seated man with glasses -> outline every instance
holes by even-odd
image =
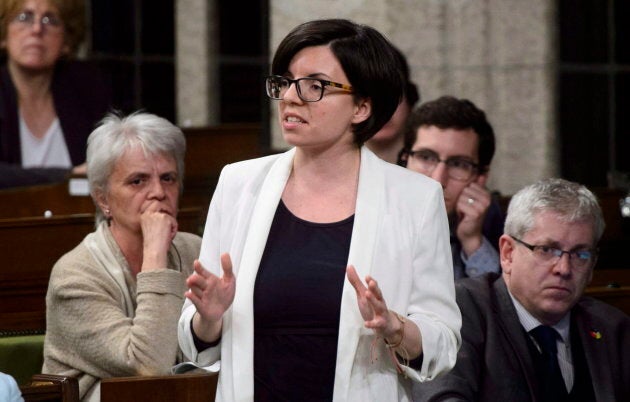
[[[442,184],[446,208],[449,218],[454,275],[455,279],[478,276],[488,272],[499,272],[498,239],[503,232],[503,214],[497,201],[492,198],[490,193],[485,187],[495,147],[494,132],[483,111],[479,109],[470,101],[449,96],[445,96],[423,104],[409,115],[404,135],[406,143],[400,153],[398,164],[433,178]]]
[[[605,227],[601,209],[595,196],[584,186],[561,179],[546,179],[524,188],[511,198],[505,223],[505,233],[500,239],[502,275],[491,273],[480,277],[461,280],[456,285],[456,295],[463,319],[461,332],[463,340],[454,369],[442,377],[414,386],[414,401],[462,400],[469,401],[630,401],[630,317],[615,307],[583,295],[592,275],[598,254],[597,246]]]

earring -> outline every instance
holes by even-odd
[[[105,209],[105,215],[109,217],[110,213],[110,209]]]

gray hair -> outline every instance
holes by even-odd
[[[185,138],[181,130],[166,119],[152,114],[141,112],[136,112],[125,117],[112,113],[103,118],[96,129],[89,136],[87,142],[87,176],[91,195],[95,203],[97,224],[104,219],[96,198],[97,194],[107,194],[109,178],[117,161],[128,150],[140,146],[146,156],[163,154],[173,157],[176,162],[178,175],[181,184],[184,173],[184,160],[186,148]]]
[[[505,225],[505,233],[512,236],[521,237],[533,228],[535,216],[539,213],[547,211],[555,213],[561,216],[563,220],[570,223],[575,222],[592,222],[594,245],[600,240],[605,227],[602,211],[595,195],[583,185],[557,178],[541,180],[522,189],[513,196],[509,204]]]

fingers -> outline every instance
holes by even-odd
[[[354,267],[355,266],[349,265],[346,270],[347,276],[348,279],[351,284],[357,293],[358,296],[362,296],[363,294],[366,290],[366,288],[361,281]]]
[[[364,320],[366,328],[378,330],[386,325],[388,312],[386,303],[385,303],[382,292],[375,279],[368,275],[365,279],[366,287],[362,282],[353,266],[349,265],[346,270],[348,279],[351,284],[354,288],[356,292],[359,305],[359,309]]]
[[[173,241],[178,231],[178,223],[176,219],[174,218],[172,219],[171,232],[171,241]]]
[[[369,292],[378,300],[382,300],[383,298],[382,293],[378,285],[377,281],[370,276],[366,276],[366,282],[368,285]]]
[[[374,312],[375,319],[387,313],[388,309],[386,304],[381,290],[376,280],[369,276],[365,278],[368,285],[368,290],[366,293],[366,297],[372,308]]]
[[[168,215],[174,217],[177,211],[173,211],[170,206],[166,203],[162,201],[158,200],[151,200],[145,204],[142,213],[159,213]]]
[[[203,295],[203,291],[196,287],[192,286],[185,292],[185,297],[189,298],[198,308],[197,304],[202,302]]]
[[[194,270],[195,272],[186,279],[186,284],[191,291],[201,298],[203,291],[214,288],[219,278],[211,272],[206,269],[197,258],[193,263]],[[229,281],[233,280],[234,276],[232,268],[233,268],[231,259],[228,253],[221,254],[221,264],[224,272],[223,279]]]
[[[484,174],[479,174],[475,180],[475,184],[476,183],[482,187],[486,188],[487,179],[488,181],[488,176],[487,172]]]
[[[458,201],[458,206],[465,209],[472,210],[484,210],[489,204],[489,197],[482,193],[476,193],[472,191],[466,191],[461,194]]]
[[[476,207],[486,207],[489,205],[491,197],[490,192],[486,189],[478,184],[473,182],[463,189],[459,201],[464,201],[465,204],[470,205]],[[470,203],[469,199],[474,200]]]
[[[149,211],[147,210],[141,214],[141,228],[146,246],[149,244],[153,247],[166,247],[167,249],[177,232],[178,228],[177,220],[171,215],[157,211]]]
[[[211,272],[206,269],[205,268],[198,259],[194,259],[193,265],[195,272],[199,275],[204,278],[208,278],[210,275],[214,275]]]
[[[207,288],[208,284],[208,279],[215,275],[208,271],[204,268],[199,260],[194,260],[193,266],[195,271],[186,279],[186,284],[189,289],[199,289],[199,292],[203,292]]]
[[[484,217],[490,205],[491,197],[490,193],[484,188],[475,183],[472,183],[464,189],[458,198],[457,207],[456,207],[461,219],[472,220],[477,220],[481,221]]]
[[[383,297],[380,289],[376,280],[375,280],[370,276],[366,276],[366,281],[367,287],[363,284],[358,275],[355,268],[351,264],[347,268],[347,276],[349,281],[352,285],[357,293],[358,297],[364,297],[378,301],[382,301]]]
[[[224,273],[224,279],[229,280],[230,280],[234,277],[232,268],[233,268],[232,262],[229,253],[224,253],[222,254],[221,254],[220,258],[222,269]]]

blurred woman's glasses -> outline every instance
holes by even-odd
[[[28,28],[32,28],[38,21],[41,27],[47,31],[54,32],[59,32],[62,28],[62,23],[60,19],[56,16],[52,14],[47,13],[39,17],[31,11],[22,11],[14,17],[15,18],[11,21],[23,29]]]

